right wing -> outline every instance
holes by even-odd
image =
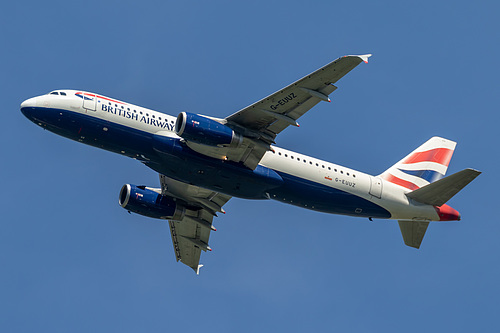
[[[208,244],[210,232],[215,229],[212,225],[212,221],[218,211],[224,213],[222,207],[231,197],[226,195],[191,185],[172,179],[160,174],[161,189],[162,195],[169,196],[182,201],[186,207],[185,215],[178,220],[169,220],[169,222],[176,260],[181,262],[190,267],[199,275],[201,251],[212,251]]]

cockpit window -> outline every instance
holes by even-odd
[[[48,94],[50,95],[56,95],[67,96],[66,92],[60,91],[53,91]]]

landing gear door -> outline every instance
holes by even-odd
[[[96,111],[96,107],[97,99],[95,94],[84,92],[83,95],[83,108],[84,108],[90,111]]]
[[[371,184],[369,194],[380,199],[382,194],[382,179],[378,177],[370,177]]]

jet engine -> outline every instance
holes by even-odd
[[[119,203],[121,206],[129,211],[148,217],[160,219],[168,219],[181,220],[184,216],[185,212],[185,208],[177,203],[173,198],[161,195],[160,189],[154,189],[143,186],[138,186],[129,184],[125,184],[121,189],[119,196]]]
[[[176,134],[188,141],[211,146],[223,146],[238,147],[242,141],[242,136],[234,132],[231,128],[212,119],[199,115],[185,112],[181,112],[177,118],[175,129]]]

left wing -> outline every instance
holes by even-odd
[[[321,101],[330,101],[328,95],[338,88],[334,84],[363,61],[367,62],[371,54],[365,55],[343,56],[310,74],[255,103],[231,115],[224,119],[227,125],[245,137],[253,139],[254,145],[250,144],[242,160],[246,166],[254,169],[264,154],[268,150],[278,134],[290,125],[299,126],[296,120]]]
[[[180,113],[176,125],[176,133],[185,139],[187,146],[200,153],[213,158],[227,160],[240,163],[253,170],[255,169],[266,152],[272,150],[271,144],[275,143],[275,139],[278,134],[290,125],[299,126],[296,120],[321,101],[330,101],[328,95],[336,89],[335,83],[350,71],[363,61],[368,62],[369,55],[345,56],[332,62],[312,73],[257,102],[223,119],[198,115],[188,115],[199,119],[191,119],[189,127],[185,127],[188,121],[186,113]],[[223,140],[221,144],[206,144],[202,139],[204,130],[218,140],[220,137],[229,138],[228,130],[232,132],[230,143]],[[198,136],[198,140],[190,140],[189,135]],[[184,133],[186,128],[192,133]],[[225,125],[221,129],[219,124]]]
[[[296,120],[321,101],[330,101],[328,95],[338,88],[332,84],[335,83],[359,64],[363,61],[367,62],[371,54],[364,55],[344,56],[330,63],[310,74],[251,105],[227,117],[226,120],[229,124],[234,124],[254,132],[266,134],[274,139],[277,134],[290,125],[298,126]]]
[[[199,275],[199,268],[204,265],[199,265],[201,251],[212,251],[208,244],[210,232],[215,229],[212,225],[212,221],[218,211],[224,213],[222,207],[231,197],[226,195],[208,190],[172,179],[160,174],[161,189],[162,195],[170,196],[182,201],[186,206],[186,211],[181,220],[169,220],[169,222],[176,260],[180,261],[190,267]]]

